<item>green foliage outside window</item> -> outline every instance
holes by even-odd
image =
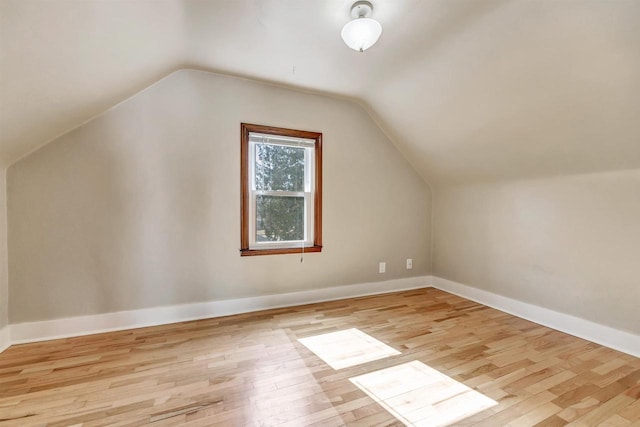
[[[305,188],[305,148],[266,144],[256,144],[255,179],[256,190],[271,191],[304,192]],[[281,241],[304,240],[304,196],[259,195],[256,200],[256,241]]]

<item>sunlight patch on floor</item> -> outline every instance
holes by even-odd
[[[357,329],[354,328],[346,330],[340,331],[299,339],[299,341],[335,370],[341,369],[400,354],[401,353],[381,342]]]
[[[410,426],[446,426],[461,420],[496,405],[495,401],[479,393],[417,360],[407,363],[351,378],[350,381],[366,393],[399,420]]]

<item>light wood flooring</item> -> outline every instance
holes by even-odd
[[[0,355],[0,426],[136,426],[140,425],[235,426],[292,426],[321,425],[402,426],[400,422],[348,379],[417,360],[499,403],[454,425],[508,426],[640,426],[640,360],[432,288],[418,290],[153,327],[13,346]],[[339,370],[332,369],[297,339],[355,328],[398,350],[401,354]]]

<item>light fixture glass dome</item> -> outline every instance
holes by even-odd
[[[342,38],[349,48],[362,52],[375,44],[379,38],[382,32],[382,25],[377,21],[370,18],[361,17],[348,22],[343,28],[341,34]]]

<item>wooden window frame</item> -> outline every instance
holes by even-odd
[[[322,252],[322,133],[244,123],[241,123],[241,229],[241,245],[240,252],[241,256],[267,255],[301,253],[318,252]],[[250,238],[249,234],[250,226],[249,205],[250,201],[249,182],[249,139],[250,133],[258,133],[281,136],[310,139],[314,140],[315,164],[315,186],[313,198],[314,207],[313,218],[313,227],[314,237],[312,246],[275,248],[263,249],[250,249]]]

